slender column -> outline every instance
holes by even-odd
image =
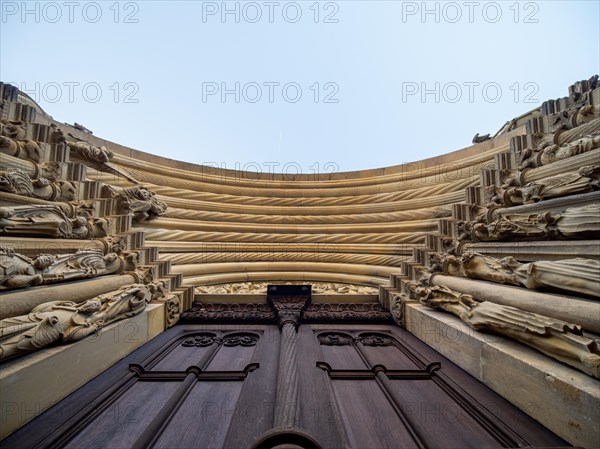
[[[277,312],[278,322],[281,332],[281,341],[279,357],[274,426],[278,428],[292,428],[297,427],[299,418],[298,407],[298,379],[297,356],[297,329],[303,312],[310,302],[310,286],[304,290],[309,294],[289,295],[273,295],[275,286],[269,286],[268,300]]]
[[[298,384],[297,353],[296,342],[297,332],[294,324],[290,322],[286,322],[281,329],[281,341],[278,371],[276,397],[275,418],[274,427],[296,427],[298,418],[297,408],[298,404]]]

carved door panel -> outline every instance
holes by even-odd
[[[179,325],[167,331],[142,347],[0,443],[0,448],[223,448],[273,448],[283,444],[294,444],[298,447],[331,449],[342,448],[435,448],[560,447],[565,443],[411,335],[392,325],[319,325],[301,324],[293,338],[296,354],[297,389],[293,395],[277,395],[292,385],[282,380],[280,357],[290,345],[276,325]],[[294,427],[274,429],[280,410],[294,417]],[[287,397],[285,405],[277,403],[277,397]]]
[[[299,352],[302,356],[299,370],[303,379],[300,390],[301,426],[325,447],[363,448],[489,448],[512,447],[563,447],[569,445],[416,338],[398,327],[385,325],[302,325],[299,331]],[[336,444],[334,437],[342,440]]]

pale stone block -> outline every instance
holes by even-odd
[[[552,431],[575,446],[590,448],[600,448],[600,381],[559,362],[525,345],[498,336],[477,332],[452,315],[430,309],[419,304],[406,304],[406,329]]]
[[[0,440],[71,393],[161,332],[165,329],[163,304],[149,304],[141,314],[109,325],[97,334],[71,344],[49,348],[3,363],[0,370]]]

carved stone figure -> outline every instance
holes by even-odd
[[[555,144],[547,147],[542,150],[539,157],[541,165],[545,165],[593,150],[594,149],[600,147],[600,134],[596,132],[596,134],[584,137],[573,142],[567,143],[560,146]]]
[[[114,157],[114,153],[106,149],[104,146],[100,147],[81,141],[67,141],[70,151],[72,157],[86,161],[101,163],[105,163],[109,161]]]
[[[40,161],[41,150],[39,146],[35,141],[29,140],[17,140],[13,138],[5,136],[0,136],[0,152],[6,154],[22,159],[28,159],[36,162]]]
[[[85,229],[85,235],[88,231],[85,227],[87,220],[83,219],[85,223],[77,219],[70,220],[58,206],[48,206],[32,205],[30,206],[0,207],[0,234],[6,234],[25,235],[30,236],[35,235],[59,238],[69,238],[73,236],[83,234],[82,229]]]
[[[34,236],[41,236],[59,238],[87,239],[97,237],[104,237],[110,234],[110,224],[105,218],[87,218],[78,216],[74,218],[68,218],[64,211],[59,206],[49,205],[24,205],[26,206],[0,207],[0,234]]]
[[[120,272],[124,269],[125,261],[119,257],[116,253],[108,253],[105,256],[101,250],[87,249],[82,249],[73,254],[68,254],[57,256],[53,256],[53,260],[51,264],[41,272],[44,284],[98,276]]]
[[[545,238],[548,234],[545,229],[544,214],[533,214],[521,216],[503,216],[497,220],[489,224],[481,223],[474,224],[472,237],[481,241],[506,240],[510,238]]]
[[[179,320],[182,310],[180,297],[176,295],[170,295],[165,298],[165,320],[168,328],[172,326]]]
[[[466,251],[461,257],[450,256],[446,258],[445,269],[449,275],[466,277],[506,284],[518,285],[533,289],[543,287],[556,288],[561,290],[593,296],[600,296],[600,260],[579,258],[551,261],[537,261],[526,263],[520,263],[511,256],[500,259]]]
[[[513,307],[492,303],[488,301],[479,301],[469,295],[454,291],[444,286],[434,286],[424,287],[417,285],[412,288],[415,298],[423,304],[431,308],[438,309],[454,314],[475,330],[493,333],[512,338],[530,346],[549,356],[578,369],[596,378],[600,378],[600,348],[595,340],[585,337],[580,326],[552,318],[524,311]]]
[[[75,199],[76,195],[76,187],[72,182],[64,181],[60,181],[52,183],[47,179],[42,177],[32,180],[28,174],[22,170],[18,169],[11,169],[4,171],[0,171],[0,190],[21,195],[34,197],[51,201],[71,201]]]
[[[600,230],[600,204],[592,204],[590,205],[567,209],[554,216],[554,220],[547,223],[546,227],[552,235],[558,235],[570,238],[581,237],[598,237]]]
[[[480,136],[478,132],[473,138],[472,141],[473,144],[484,142],[491,139],[491,138],[489,133],[481,136]]]
[[[404,304],[411,299],[408,296],[399,294],[393,294],[390,299],[390,312],[395,323],[400,326],[404,328]]]
[[[567,209],[561,213],[517,214],[504,215],[489,224],[483,223],[477,223],[473,225],[473,238],[482,241],[491,241],[517,239],[541,239],[551,237],[585,238],[597,236],[600,231],[600,204],[593,204],[580,207]]]
[[[491,185],[484,188],[484,203],[486,207],[490,208],[502,206],[504,205],[503,195],[499,192],[497,186]]]
[[[52,262],[52,256],[40,256],[34,260],[20,254],[15,253],[12,249],[0,246],[0,290],[34,286],[42,283],[43,279],[41,271],[49,266]]]
[[[122,188],[110,186],[105,186],[104,191],[109,197],[116,198],[119,204],[122,209],[133,213],[135,221],[149,221],[157,218],[166,212],[167,207],[166,203],[158,200],[153,192],[144,187],[135,186],[128,188]]]
[[[15,122],[11,122],[2,120],[4,121],[0,121],[0,134],[3,136],[9,137],[13,139],[21,140],[25,139],[26,135],[26,131],[24,123],[19,121]]]
[[[7,289],[25,287],[91,277],[120,272],[124,269],[126,262],[115,253],[104,254],[100,249],[82,249],[73,254],[55,255],[41,255],[34,259],[15,253],[10,249],[0,247],[0,260],[1,274],[0,289]]]
[[[532,182],[520,187],[512,187],[506,190],[506,194],[510,199],[510,203],[515,204],[525,204],[537,202],[546,199],[559,197],[579,193],[589,192],[600,189],[600,166],[596,165],[582,166],[577,172],[569,172],[559,175]]]
[[[81,339],[93,333],[112,322],[136,315],[144,309],[147,303],[156,298],[159,288],[155,285],[132,284],[110,293],[105,294],[79,304],[68,301],[55,301],[42,304],[36,307],[27,315],[8,318],[0,320],[0,360],[6,359],[37,350],[55,343],[70,343]]]

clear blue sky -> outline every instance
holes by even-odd
[[[426,2],[415,2],[383,1],[169,2],[155,1],[121,2],[1,2],[0,79],[22,86],[58,121],[82,123],[96,135],[140,150],[190,162],[215,164],[225,167],[307,173],[356,170],[396,165],[467,147],[475,133],[494,133],[508,120],[539,105],[542,101],[567,95],[567,85],[600,72],[600,20],[599,1],[475,2]],[[222,98],[222,88],[232,91]]]

